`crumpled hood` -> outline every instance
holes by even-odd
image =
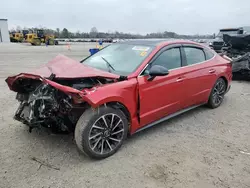
[[[46,64],[39,68],[29,72],[21,73],[17,75],[8,77],[5,81],[6,81],[10,89],[12,90],[12,87],[16,80],[20,79],[21,78],[28,78],[39,79],[48,80],[45,78],[49,78],[52,73],[55,75],[55,78],[63,78],[67,79],[78,78],[97,77],[101,77],[114,79],[119,78],[119,75],[114,74],[97,69],[84,65],[77,61],[63,55],[58,55],[53,59]]]
[[[46,78],[50,76],[52,73],[56,75],[56,78],[78,78],[95,77],[116,78],[120,77],[119,76],[114,74],[97,69],[87,66],[82,64],[77,61],[63,55],[58,55],[53,59],[43,66],[31,72],[26,72],[29,74],[38,75]]]

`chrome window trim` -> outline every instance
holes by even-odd
[[[183,66],[178,68],[173,69],[169,69],[169,71],[171,71],[184,68],[192,66],[199,64],[205,63],[215,58],[216,56],[216,55],[213,51],[212,53],[214,54],[213,58],[212,58],[208,60],[207,60],[197,63],[190,65]],[[143,72],[148,66],[151,62],[151,60],[143,69],[137,77],[142,77],[146,75],[141,75]],[[205,52],[204,53],[205,55]]]

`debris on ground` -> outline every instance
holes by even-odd
[[[245,151],[240,151],[240,153],[248,155],[250,155],[250,153],[244,152]]]
[[[39,163],[40,163],[40,165],[38,169],[38,171],[41,167],[42,166],[48,166],[46,167],[50,168],[57,170],[60,170],[60,168],[59,168],[44,161],[35,157],[31,157],[30,159]]]

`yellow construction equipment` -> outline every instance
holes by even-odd
[[[24,38],[23,34],[19,32],[14,32],[10,33],[10,41],[13,42],[23,42]]]
[[[55,40],[55,36],[53,35],[46,35],[44,34],[44,30],[36,30],[35,32],[27,34],[26,37],[26,42],[31,43],[33,45],[38,46],[42,44],[43,43],[45,43],[47,45],[57,45],[59,41]]]

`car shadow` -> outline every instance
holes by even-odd
[[[23,138],[25,143],[23,143],[29,147],[29,143],[32,143],[32,150],[39,150],[38,156],[44,152],[48,152],[51,153],[50,156],[65,155],[61,162],[70,160],[73,164],[81,164],[89,162],[93,162],[97,160],[92,159],[80,153],[75,143],[74,138],[74,133],[66,134],[54,134],[46,128],[34,129],[30,134],[27,126],[22,125],[24,131],[19,132]],[[170,134],[175,131],[179,131],[181,130],[186,131],[186,129],[181,125],[183,120],[188,117],[198,115],[196,114],[208,111],[212,109],[202,106],[195,109],[189,111],[170,119],[139,132],[133,135],[128,137],[128,139],[124,142],[124,146],[128,148],[139,140],[149,137],[153,136],[153,134],[157,134],[163,132],[163,131]],[[225,101],[222,106],[227,102],[225,97]],[[30,152],[34,153],[35,151]],[[167,130],[163,130],[167,128]]]
[[[208,111],[212,110],[205,106],[202,106],[191,110],[165,121],[160,123],[134,134],[130,136],[129,135],[129,139],[127,139],[126,144],[130,144],[130,142],[136,142],[134,141],[144,138],[142,137],[147,137],[155,135],[154,134],[160,133],[163,131],[163,129],[166,133],[172,133],[174,128],[178,129],[179,128],[183,128],[183,131],[185,131],[183,126],[180,124],[182,124],[181,122],[186,118],[197,115],[197,113]],[[166,126],[168,129],[169,130],[165,130]]]

